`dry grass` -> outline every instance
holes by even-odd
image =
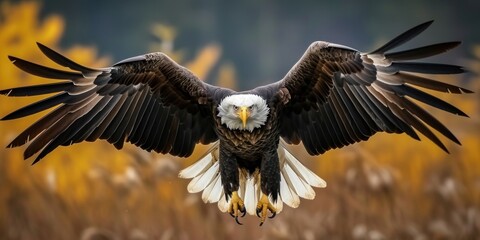
[[[231,217],[218,211],[216,205],[202,203],[200,194],[188,194],[186,190],[187,181],[177,178],[178,171],[192,162],[206,148],[200,147],[193,157],[187,160],[147,153],[129,145],[121,152],[104,142],[85,143],[57,150],[33,168],[22,160],[22,149],[0,149],[0,239],[256,239],[477,239],[480,233],[480,109],[478,94],[459,96],[441,95],[470,114],[471,119],[464,119],[435,111],[435,115],[452,128],[464,146],[447,145],[452,153],[447,155],[428,142],[416,142],[406,136],[379,134],[370,141],[330,152],[320,157],[309,157],[301,147],[294,147],[295,152],[304,158],[304,162],[329,183],[327,189],[318,189],[316,200],[310,201],[304,200],[298,209],[287,208],[279,215],[260,228],[255,217],[243,218],[244,226],[237,226]],[[11,54],[43,62],[32,43],[37,40],[55,48],[63,30],[63,20],[55,15],[38,23],[38,5],[34,3],[15,5],[2,4],[3,17],[0,26],[0,56]],[[26,75],[15,69],[5,58],[0,57],[0,88],[37,83],[42,80]],[[0,146],[6,146],[10,140],[37,117],[0,123]],[[211,46],[203,51],[189,65],[206,75],[220,53],[219,47]],[[97,60],[93,48],[77,47],[64,51],[86,65],[101,66],[107,63],[108,59]],[[475,73],[469,75],[469,88],[480,93],[480,50],[470,64]],[[23,99],[8,99],[3,96],[0,111],[2,115],[31,101]],[[230,66],[222,75],[229,76],[227,84],[234,84]],[[444,78],[451,83],[459,82],[454,78]],[[200,64],[208,61],[208,66]]]

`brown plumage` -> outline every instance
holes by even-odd
[[[58,70],[39,65],[14,57],[9,57],[13,64],[31,74],[60,81],[55,83],[2,90],[0,94],[11,96],[25,96],[52,93],[57,94],[8,114],[2,120],[16,119],[55,107],[54,110],[33,124],[12,141],[8,146],[15,147],[30,142],[23,157],[28,158],[36,154],[35,163],[59,146],[64,146],[83,141],[107,140],[118,148],[122,148],[124,141],[130,142],[146,150],[186,157],[190,156],[197,143],[207,144],[220,140],[218,157],[213,158],[211,166],[218,167],[199,189],[213,188],[215,176],[221,176],[222,190],[227,200],[251,177],[239,174],[238,169],[245,170],[254,177],[255,186],[259,186],[263,195],[270,197],[272,202],[282,201],[292,206],[295,198],[286,197],[283,186],[293,194],[300,194],[293,181],[285,180],[284,155],[277,156],[280,138],[289,144],[303,143],[309,154],[316,155],[357,142],[366,140],[377,132],[404,133],[419,141],[418,132],[423,134],[442,149],[448,152],[445,146],[432,131],[430,127],[459,145],[458,139],[441,123],[416,103],[418,101],[457,115],[466,116],[461,110],[417,88],[421,87],[437,91],[459,94],[472,92],[466,89],[414,74],[421,73],[433,76],[439,74],[456,74],[464,72],[463,68],[455,65],[418,62],[411,61],[439,54],[456,47],[461,42],[446,42],[398,52],[390,51],[413,38],[425,30],[432,22],[427,22],[411,29],[374,51],[363,53],[348,47],[324,42],[313,42],[300,60],[280,81],[243,92],[239,92],[210,85],[201,81],[187,69],[179,65],[162,53],[152,53],[124,60],[108,68],[91,68],[80,65],[43,45],[38,44],[41,51],[54,62],[73,71]],[[322,185],[307,177],[301,167],[297,167],[295,172],[308,187]],[[266,213],[265,206],[271,211],[275,210],[257,195],[258,203],[264,203],[257,212]],[[237,217],[243,206],[232,202],[234,210],[230,209],[230,213]],[[206,168],[192,175],[204,173],[211,168]],[[220,165],[213,164],[218,159]]]

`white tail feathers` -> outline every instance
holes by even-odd
[[[249,178],[248,176],[245,182],[245,187],[244,202],[246,210],[250,215],[254,215],[255,214],[257,202],[259,198],[260,192],[259,187],[258,189],[258,184],[255,184],[255,178],[250,176]]]
[[[189,179],[198,176],[207,170],[211,166],[212,166],[214,162],[218,161],[218,148],[219,142],[217,141],[206,151],[205,155],[202,156],[200,160],[196,161],[195,163],[184,169],[179,173],[179,177],[182,178]]]
[[[284,203],[293,208],[299,207],[300,202],[300,198],[311,199],[315,199],[315,192],[312,187],[317,187],[322,188],[326,187],[326,182],[299,162],[285,147],[285,143],[281,140],[278,150],[281,172],[280,192],[277,201],[274,205],[278,214],[282,211]],[[184,169],[180,172],[179,177],[188,179],[193,178],[187,188],[190,193],[196,193],[202,191],[202,200],[206,203],[213,203],[218,202],[219,209],[223,212],[228,211],[230,202],[226,200],[220,176],[218,159],[219,149],[218,142],[216,142],[199,161]],[[254,174],[249,174],[244,171],[240,171],[239,177],[240,183],[240,187],[238,191],[239,196],[244,202],[246,210],[250,215],[255,215],[257,204],[261,196],[260,183],[261,176],[257,170]]]
[[[202,200],[206,203],[214,203],[219,201],[223,194],[223,188],[221,184],[221,181],[220,174],[217,174],[217,175],[210,185],[203,191],[202,196]]]
[[[282,140],[280,143],[279,149],[283,148],[285,156],[285,160],[288,161],[288,164],[296,174],[298,176],[309,185],[314,187],[321,188],[325,188],[327,185],[325,181],[317,175],[303,165],[286,149],[285,144]],[[279,153],[279,158],[280,156],[280,152],[282,151],[278,151]]]

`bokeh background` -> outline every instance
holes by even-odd
[[[366,51],[374,48],[412,26],[431,19],[437,20],[429,30],[408,46],[460,39],[464,43],[457,49],[433,60],[467,66],[471,72],[460,76],[444,76],[440,80],[468,88],[478,93],[465,95],[436,94],[465,111],[471,118],[462,118],[436,110],[431,111],[461,139],[463,147],[444,141],[452,154],[446,154],[427,141],[418,142],[402,135],[377,134],[369,141],[329,152],[321,156],[311,157],[299,146],[291,147],[303,162],[329,183],[327,189],[316,189],[316,200],[303,200],[298,209],[287,208],[278,216],[260,228],[256,217],[245,217],[243,226],[237,226],[231,217],[218,211],[216,204],[203,204],[199,194],[187,194],[187,180],[177,178],[178,171],[195,161],[206,148],[201,145],[190,159],[181,159],[143,151],[127,144],[121,152],[104,142],[84,143],[56,150],[35,166],[30,166],[31,160],[23,161],[23,148],[8,149],[4,148],[13,138],[43,114],[12,121],[0,122],[0,239],[311,239],[480,239],[480,50],[480,31],[477,24],[480,1],[344,1],[223,1],[219,0],[185,1],[45,1],[0,1],[0,89],[49,81],[23,73],[12,65],[5,56],[12,55],[53,66],[36,48],[35,40],[64,53],[81,64],[97,67],[106,66],[122,59],[152,51],[166,52],[205,81],[242,90],[279,80],[298,59],[312,41],[323,40],[342,44]],[[8,98],[0,95],[0,117],[31,102],[36,98]]]

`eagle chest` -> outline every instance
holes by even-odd
[[[256,154],[264,151],[270,147],[276,149],[279,137],[278,121],[276,117],[275,111],[271,111],[269,116],[266,122],[262,127],[254,129],[252,132],[245,130],[232,130],[222,124],[220,118],[216,118],[217,133],[224,146],[228,148],[230,151],[244,154],[249,153],[254,153]]]

